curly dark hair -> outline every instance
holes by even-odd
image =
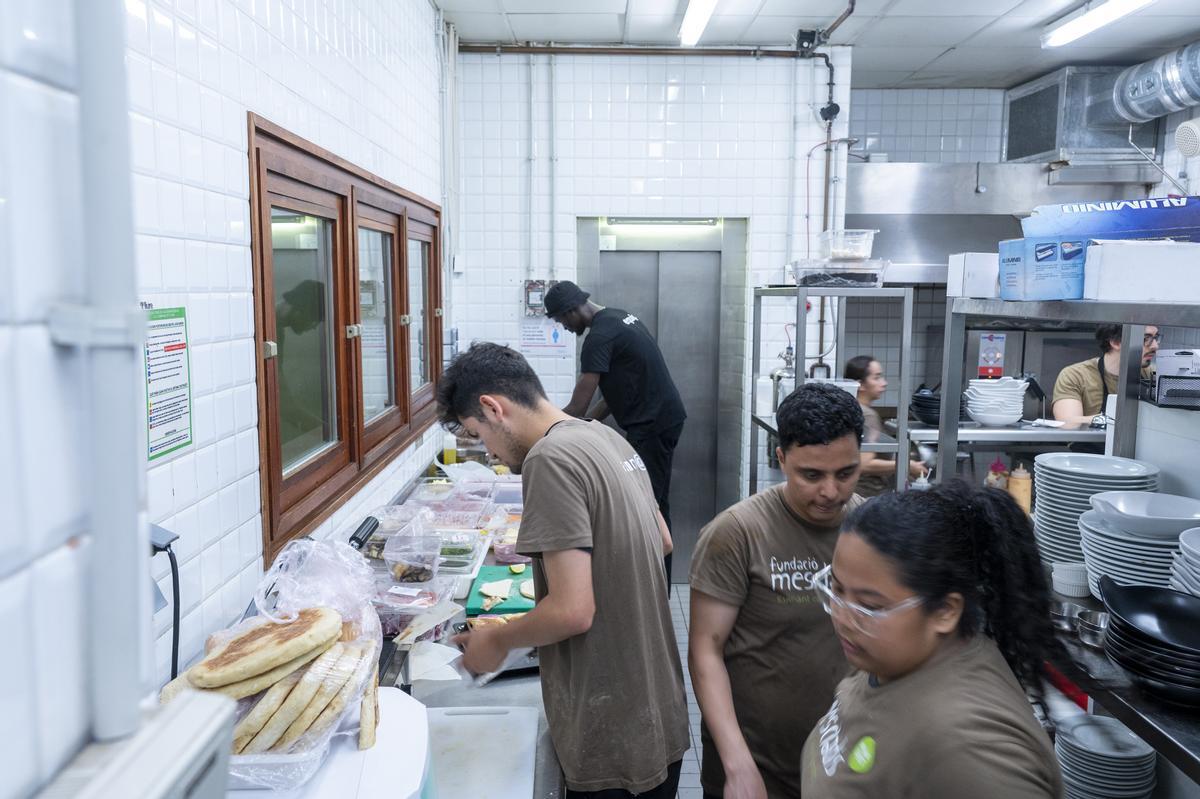
[[[824,445],[852,433],[860,446],[863,438],[864,420],[862,410],[856,398],[843,390],[827,384],[815,383],[804,383],[785,398],[780,404],[776,412],[779,446],[785,451],[792,446]]]
[[[469,417],[481,419],[483,415],[479,399],[484,394],[501,395],[524,407],[536,408],[539,401],[547,398],[539,378],[522,355],[509,347],[489,342],[474,342],[469,349],[454,358],[438,381],[437,400],[439,420],[446,429],[455,432],[461,431],[461,419]]]
[[[859,407],[858,400],[846,392],[825,383],[805,383],[785,398],[775,412],[775,424],[779,429],[779,447],[786,452],[789,446],[806,446],[826,444],[852,432],[859,445],[863,443],[863,409]]]
[[[1049,617],[1051,596],[1029,518],[1006,491],[977,487],[957,478],[927,490],[882,495],[850,512],[843,525],[843,531],[855,533],[895,564],[902,583],[924,599],[926,608],[936,608],[950,593],[961,593],[965,605],[957,632],[966,639],[982,631],[994,640],[1019,682],[1036,701],[1045,707],[1040,677],[1045,659],[1061,647]]]

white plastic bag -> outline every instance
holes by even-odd
[[[320,606],[336,609],[344,622],[340,642],[361,653],[352,672],[329,699],[328,713],[317,717],[317,722],[280,752],[230,756],[228,788],[290,790],[306,783],[322,765],[335,735],[358,734],[358,708],[368,680],[374,678],[382,641],[380,622],[372,602],[376,589],[373,571],[361,554],[348,544],[338,541],[314,541],[301,538],[287,545],[260,581],[254,600],[261,616],[247,620],[227,632],[232,633],[252,624],[292,621],[305,608]],[[255,707],[262,693],[239,701],[238,714],[239,722]]]

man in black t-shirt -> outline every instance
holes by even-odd
[[[672,458],[686,418],[686,412],[656,341],[644,324],[633,314],[622,310],[600,306],[589,300],[590,295],[571,281],[561,281],[548,291],[544,301],[547,315],[577,335],[588,334],[583,342],[580,361],[580,376],[565,412],[573,416],[603,419],[611,413],[646,466],[661,513],[670,529],[669,492]],[[588,410],[598,387],[603,398]],[[665,561],[669,585],[670,579],[670,554]]]

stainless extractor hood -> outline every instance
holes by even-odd
[[[1141,198],[1146,196],[1144,185],[1116,183],[1121,176],[1110,171],[1110,183],[1095,183],[1096,175],[1071,167],[1052,169],[1046,164],[980,163],[948,164],[917,163],[850,163],[847,169],[846,229],[876,229],[873,256],[891,261],[886,279],[889,284],[945,284],[948,255],[959,252],[996,252],[998,241],[1022,236],[1019,220],[1040,205],[1071,202]]]

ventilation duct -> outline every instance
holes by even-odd
[[[1146,122],[1189,107],[1200,105],[1200,41],[1148,61],[1125,69],[1118,77],[1113,89],[1113,101],[1117,115],[1131,123]]]

